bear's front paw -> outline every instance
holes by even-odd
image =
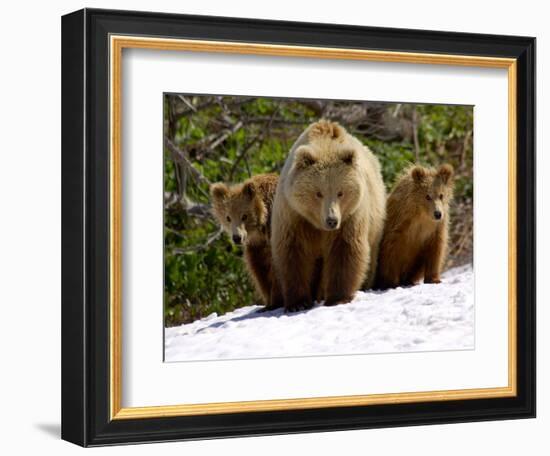
[[[350,296],[340,296],[330,297],[325,300],[324,305],[327,306],[334,306],[340,304],[348,303],[352,301],[354,296],[352,295]]]
[[[275,310],[280,308],[284,306],[284,304],[282,298],[277,298],[279,299],[270,299],[270,300],[269,304],[267,304],[262,308],[257,311],[259,313],[267,312]]]
[[[270,302],[266,307],[272,310],[275,309],[279,308],[284,307],[284,302],[281,296],[272,296],[270,300]]]
[[[267,305],[257,310],[256,313],[261,313],[268,312],[274,310],[274,309]]]
[[[439,277],[427,277],[424,279],[424,283],[427,284],[437,284],[441,283],[441,281]]]
[[[285,307],[285,311],[290,313],[295,312],[311,309],[313,306],[313,302],[306,300],[300,300],[290,304],[286,305]]]

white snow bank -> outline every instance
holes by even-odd
[[[282,309],[261,313],[257,312],[262,306],[247,306],[221,316],[215,313],[198,321],[165,330],[165,362],[197,360],[232,359],[344,354],[359,354],[474,349],[474,288],[473,273],[471,265],[452,269],[443,274],[441,284],[426,284],[383,291],[358,292],[352,302],[331,307],[317,306],[307,311],[285,314]]]

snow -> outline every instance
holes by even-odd
[[[343,354],[364,354],[474,349],[474,283],[472,267],[468,265],[452,269],[443,274],[441,284],[426,284],[383,291],[358,292],[352,302],[331,307],[325,307],[319,304],[307,311],[287,314],[283,309],[260,313],[261,306],[255,305],[244,307],[220,316],[215,313],[195,322],[165,329],[165,362],[183,361],[282,357]]]

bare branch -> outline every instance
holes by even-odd
[[[269,135],[273,122],[279,110],[281,102],[279,102],[276,106],[271,116],[267,118],[267,124],[265,128],[260,130],[260,131],[242,150],[236,158],[234,163],[230,171],[229,176],[230,182],[233,178],[233,177],[238,165],[242,159],[245,159],[245,162],[249,176],[251,175],[250,167],[246,159],[246,155],[251,148],[255,144],[261,139],[260,148],[263,143],[266,135]]]
[[[195,113],[197,112],[197,110],[189,100],[187,100],[187,98],[181,95],[178,95],[178,98],[190,109]]]
[[[330,102],[328,102],[324,100],[300,100],[301,104],[307,107],[314,112],[317,116],[322,117],[323,117],[329,103]]]
[[[185,195],[181,198],[178,193],[170,192],[164,192],[164,204],[165,210],[175,210],[182,211],[194,217],[204,219],[213,219],[211,211],[211,206],[207,204],[199,203],[193,201]]]
[[[179,118],[189,116],[201,111],[212,107],[220,104],[222,97],[215,97],[215,98],[205,102],[198,106],[194,106],[194,110],[188,108],[186,104],[187,109],[181,110],[177,110],[174,115]],[[226,106],[232,107],[236,107],[240,105],[245,104],[254,100],[254,97],[240,97],[230,102],[225,102]]]
[[[204,243],[188,247],[182,248],[176,248],[178,247],[172,249],[172,253],[177,254],[182,254],[200,251],[205,249],[220,237],[221,237],[224,229],[220,228],[217,231],[208,236],[208,237]]]
[[[192,178],[199,184],[205,184],[210,186],[211,182],[198,170],[195,168],[185,152],[180,149],[167,137],[165,137],[165,145],[170,152],[172,157],[174,161],[181,164],[185,166]]]
[[[412,118],[413,138],[415,153],[416,162],[418,163],[419,161],[420,155],[420,151],[418,135],[418,115],[416,107],[416,105],[413,106]]]
[[[247,144],[241,150],[233,163],[229,173],[229,181],[232,181],[235,172],[239,164],[246,154],[259,139],[260,138],[260,134],[258,134]]]
[[[401,103],[397,103],[395,107],[395,108],[392,113],[392,117],[395,118],[398,114],[400,110],[402,105]]]
[[[465,135],[462,144],[462,146],[460,158],[460,169],[464,169],[466,165],[466,153],[469,148],[470,140],[472,136],[473,132],[472,130],[468,130]]]
[[[230,136],[238,131],[243,126],[243,122],[241,121],[236,122],[231,129],[227,130],[208,146],[208,150],[212,151],[220,144],[224,141]]]

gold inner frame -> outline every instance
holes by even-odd
[[[160,38],[110,35],[110,263],[110,419],[124,419],[168,417],[261,411],[267,411],[417,402],[509,397],[517,395],[516,353],[517,349],[516,320],[517,312],[516,270],[517,264],[516,237],[516,173],[517,65],[516,59],[461,55],[450,55],[298,46]],[[122,340],[121,336],[122,318],[122,268],[121,241],[122,227],[121,134],[122,52],[125,48],[280,56],[310,58],[355,60],[497,68],[507,69],[508,77],[508,281],[508,385],[504,387],[362,395],[303,398],[141,407],[122,407],[121,401],[122,393]]]

